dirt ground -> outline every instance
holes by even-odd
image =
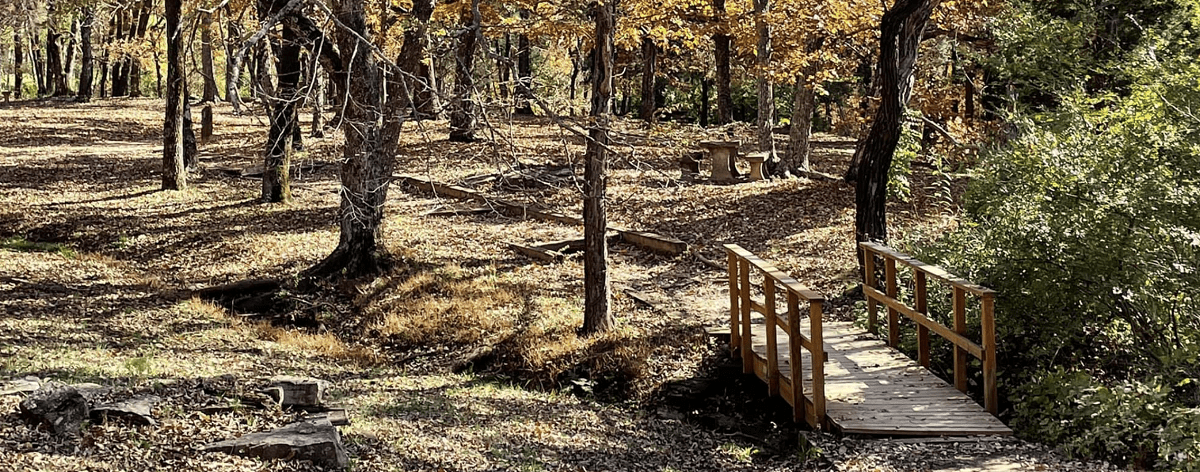
[[[835,179],[792,179],[731,185],[681,184],[676,163],[682,152],[704,139],[750,135],[746,127],[715,129],[619,122],[610,191],[612,224],[667,235],[688,242],[692,252],[668,258],[622,243],[612,248],[612,274],[616,295],[617,333],[584,341],[572,334],[582,316],[580,259],[539,265],[507,247],[581,237],[580,228],[495,214],[428,215],[434,211],[477,206],[397,186],[390,190],[384,241],[402,269],[339,299],[293,297],[301,328],[263,320],[260,313],[233,312],[191,297],[194,289],[252,278],[290,278],[328,253],[336,245],[337,169],[341,138],[306,139],[290,204],[259,204],[260,181],[237,172],[258,164],[267,123],[217,107],[216,137],[202,146],[201,169],[186,192],[160,193],[161,105],[157,100],[113,99],[86,104],[30,100],[0,106],[0,380],[30,376],[67,383],[90,382],[107,387],[111,397],[151,391],[164,399],[155,411],[159,427],[132,426],[116,421],[88,424],[79,439],[58,440],[18,419],[16,395],[0,396],[0,470],[310,470],[304,463],[260,461],[197,451],[203,444],[286,424],[296,413],[236,404],[203,388],[202,378],[230,374],[247,387],[277,374],[310,375],[333,381],[336,403],[349,409],[352,425],[341,429],[355,470],[1098,470],[1103,464],[1076,464],[1020,440],[923,443],[832,437],[791,425],[785,404],[730,370],[721,346],[701,329],[722,324],[728,308],[724,274],[700,260],[724,261],[722,244],[738,243],[832,298],[853,286],[853,188]],[[580,207],[575,173],[583,153],[582,140],[545,119],[494,120],[479,144],[449,144],[444,122],[407,123],[396,170],[576,215]],[[895,233],[941,231],[953,223],[954,199],[938,192],[930,176],[916,175],[912,200],[892,207]],[[844,169],[854,145],[846,139],[821,134],[813,159],[816,171],[835,177]],[[653,295],[653,308],[631,299],[626,290]],[[850,307],[834,304],[832,317],[852,317]],[[586,376],[597,371],[614,372],[620,382]]]

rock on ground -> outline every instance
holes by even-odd
[[[348,464],[348,457],[337,428],[327,419],[320,419],[297,422],[272,431],[248,434],[237,439],[218,442],[205,446],[203,452],[219,452],[260,458],[265,460],[282,459],[309,460],[316,465],[328,468],[345,469]]]
[[[61,436],[68,435],[73,436],[78,435],[83,421],[88,418],[89,409],[87,400],[76,388],[69,386],[44,385],[43,387],[32,393],[30,397],[21,402],[19,406],[22,418],[33,424],[46,426],[56,435]]]

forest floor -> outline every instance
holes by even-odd
[[[79,439],[58,440],[17,418],[18,395],[0,396],[0,470],[308,470],[304,463],[260,461],[197,451],[204,444],[285,424],[297,415],[284,410],[237,405],[206,390],[201,379],[229,375],[248,389],[275,375],[308,375],[333,381],[335,404],[349,409],[352,425],[341,428],[355,470],[831,470],[864,471],[971,470],[1100,470],[1108,465],[1074,463],[1043,447],[1012,438],[958,442],[916,442],[877,438],[837,438],[793,425],[785,402],[767,397],[757,379],[742,377],[704,327],[723,326],[728,305],[724,274],[701,260],[724,261],[723,243],[738,243],[833,299],[831,317],[853,318],[853,305],[836,298],[854,285],[853,189],[837,179],[789,179],[731,185],[680,184],[677,163],[681,153],[703,139],[750,136],[745,125],[706,130],[691,126],[618,121],[609,205],[612,225],[667,235],[689,243],[690,253],[668,258],[620,242],[611,249],[617,331],[583,340],[573,334],[582,317],[582,264],[577,256],[547,265],[530,260],[507,247],[582,237],[579,227],[489,213],[436,214],[478,206],[395,185],[390,190],[383,244],[397,257],[397,268],[369,285],[332,288],[333,294],[290,294],[284,320],[228,310],[192,296],[196,289],[257,277],[290,279],[335,247],[340,136],[304,140],[291,204],[260,204],[260,181],[238,173],[257,164],[266,132],[265,120],[216,108],[216,137],[201,146],[201,166],[186,192],[160,192],[161,105],[158,100],[113,99],[81,104],[59,101],[23,101],[0,106],[0,380],[31,376],[67,383],[89,382],[107,386],[112,397],[147,391],[160,396],[157,428],[110,421],[87,425]],[[396,172],[467,186],[488,194],[578,216],[581,139],[542,118],[518,118],[486,128],[477,144],[448,143],[445,122],[406,123]],[[916,171],[910,200],[890,207],[894,235],[935,234],[952,227],[962,180]],[[813,159],[816,171],[835,177],[845,168],[854,145],[848,139],[820,134]]]

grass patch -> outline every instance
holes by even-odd
[[[0,241],[0,248],[7,250],[18,252],[37,252],[56,253],[68,259],[73,259],[77,257],[77,253],[71,248],[61,243],[51,242],[39,242],[29,241],[21,237],[10,237]]]

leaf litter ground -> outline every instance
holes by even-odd
[[[765,397],[757,380],[741,377],[701,327],[722,325],[728,305],[723,275],[700,260],[723,261],[722,243],[736,243],[766,258],[814,289],[836,296],[853,284],[852,188],[835,180],[793,179],[732,185],[680,184],[676,162],[683,151],[705,138],[749,137],[749,128],[734,126],[706,135],[695,127],[617,122],[609,217],[614,225],[668,235],[689,243],[692,253],[676,257],[654,255],[621,243],[611,249],[619,330],[609,336],[579,340],[582,265],[577,257],[543,266],[510,251],[507,243],[530,244],[581,237],[579,227],[487,214],[428,216],[431,211],[479,206],[402,188],[391,189],[384,242],[397,256],[399,268],[369,285],[282,295],[287,319],[264,320],[261,313],[229,311],[191,297],[194,289],[251,278],[291,278],[336,245],[338,137],[306,141],[291,205],[258,204],[259,181],[239,175],[257,164],[267,124],[259,117],[236,117],[218,106],[215,138],[202,146],[202,167],[185,193],[158,193],[161,104],[155,100],[113,99],[87,104],[33,100],[0,105],[0,328],[0,377],[104,384],[113,398],[149,391],[163,398],[155,411],[161,426],[143,427],[112,421],[87,425],[79,439],[59,440],[21,423],[15,410],[20,396],[0,396],[0,470],[311,470],[311,466],[197,452],[202,444],[284,425],[298,414],[260,406],[244,395],[262,378],[285,374],[311,375],[335,382],[335,402],[349,409],[353,425],[341,428],[356,470],[1095,470],[1103,465],[1070,463],[1044,449],[1015,439],[939,444],[831,438],[790,425],[785,403]],[[448,144],[444,122],[407,123],[397,171],[472,187],[487,194],[578,215],[581,139],[541,119],[514,118],[484,133],[486,142]],[[895,231],[936,232],[952,225],[954,201],[932,197],[930,176],[917,175],[911,203],[893,205]],[[837,176],[852,152],[851,141],[818,135],[815,170]],[[233,375],[235,390],[211,391],[204,379]],[[625,289],[654,296],[651,309],[625,295]],[[802,435],[823,453],[815,458],[797,446]],[[833,317],[851,317],[849,306],[834,305]]]

